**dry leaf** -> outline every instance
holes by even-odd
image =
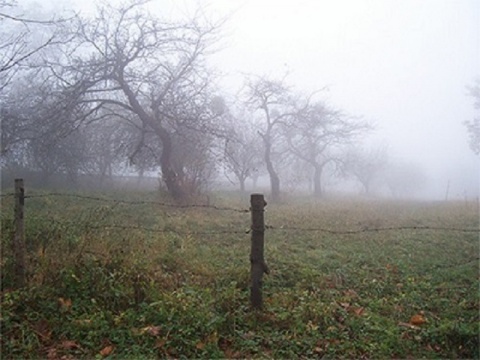
[[[344,290],[344,295],[351,298],[355,298],[358,297],[358,293],[354,290],[353,289],[349,289],[345,291]]]
[[[105,347],[98,353],[104,357],[108,356],[109,355],[113,352],[114,348],[114,346],[113,345],[109,345]]]
[[[422,314],[416,314],[411,317],[409,323],[417,326],[422,325],[426,323],[426,319],[424,315]]]
[[[160,326],[152,326],[148,329],[147,333],[153,336],[157,336],[160,335],[161,330]]]
[[[51,331],[50,326],[47,320],[43,319],[42,319],[35,323],[33,327],[33,331],[38,335],[39,335],[42,341],[49,341],[52,333],[52,329]]]
[[[397,273],[398,271],[398,267],[395,265],[387,264],[386,267],[386,269],[394,273]]]
[[[350,307],[350,303],[346,302],[342,302],[340,303],[339,303],[342,308],[347,309]]]
[[[58,301],[60,305],[62,310],[69,310],[72,305],[72,300],[70,299],[64,299],[63,297],[59,297],[58,300]]]
[[[164,339],[157,339],[155,343],[155,347],[159,349],[163,348],[166,343],[166,340]]]
[[[152,336],[159,336],[161,331],[161,327],[160,326],[156,326],[150,325],[140,329],[136,328],[132,328],[131,330],[134,335],[139,335],[148,334]]]
[[[228,349],[223,350],[224,353],[224,357],[227,359],[232,359],[239,358],[241,357],[241,353],[239,351],[235,351],[230,348],[226,348]]]
[[[62,340],[61,346],[65,349],[69,350],[72,349],[77,349],[81,347],[74,341],[64,340],[63,342]]]
[[[50,347],[47,351],[47,359],[50,360],[56,360],[58,358],[57,353],[57,349],[54,347]]]
[[[205,343],[204,343],[200,341],[200,343],[199,341],[196,345],[196,348],[199,350],[203,350],[205,346]]]
[[[365,309],[362,307],[352,307],[348,310],[358,316],[362,316],[364,313]]]

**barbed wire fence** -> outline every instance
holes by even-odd
[[[56,192],[40,194],[25,195],[24,179],[15,179],[15,193],[0,194],[0,198],[15,198],[13,226],[14,230],[12,243],[14,260],[14,274],[16,287],[20,288],[25,286],[26,253],[25,234],[25,223],[24,212],[25,200],[33,199],[58,197],[109,203],[115,206],[121,204],[130,206],[139,205],[153,205],[161,207],[176,209],[206,209],[225,212],[251,214],[251,226],[247,229],[222,229],[205,231],[201,230],[181,230],[169,227],[168,228],[150,227],[141,225],[111,224],[107,223],[99,225],[88,225],[87,229],[108,229],[135,230],[154,233],[174,233],[180,235],[190,235],[251,234],[251,251],[250,255],[251,271],[251,303],[253,308],[262,308],[262,298],[261,287],[263,274],[268,274],[269,270],[264,259],[264,236],[267,231],[326,233],[332,235],[352,235],[366,233],[374,233],[411,230],[420,231],[436,231],[466,233],[480,233],[480,228],[473,228],[438,226],[424,226],[417,225],[407,226],[365,227],[354,229],[340,230],[321,227],[278,226],[265,224],[264,213],[266,204],[263,194],[251,194],[249,209],[205,204],[180,204],[149,200],[133,200],[117,199],[101,196],[95,196]]]

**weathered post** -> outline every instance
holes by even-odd
[[[23,179],[15,179],[15,197],[14,220],[14,233],[13,244],[14,262],[15,286],[18,288],[25,286],[25,249],[24,226],[24,184]]]
[[[257,309],[262,309],[262,279],[264,273],[268,274],[268,269],[264,259],[264,233],[265,229],[264,218],[264,208],[266,205],[263,194],[251,194],[251,201],[252,226],[251,231],[251,253],[250,257],[251,267],[251,294],[250,299],[252,308]]]

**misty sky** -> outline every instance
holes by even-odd
[[[443,196],[448,180],[453,195],[473,194],[479,183],[479,160],[468,147],[468,137],[463,122],[474,118],[473,99],[468,95],[467,86],[480,76],[480,1],[476,0],[215,0],[205,1],[183,0],[152,0],[152,11],[171,17],[175,14],[193,14],[199,3],[214,18],[228,17],[220,50],[210,61],[226,75],[221,85],[233,92],[238,91],[243,81],[242,72],[280,78],[289,73],[287,81],[297,89],[308,92],[328,86],[329,90],[322,96],[333,105],[353,115],[360,115],[378,126],[370,141],[375,144],[387,145],[392,157],[424,166],[431,182],[431,192],[438,197]],[[52,4],[73,7],[86,13],[92,9],[93,0],[51,0]]]

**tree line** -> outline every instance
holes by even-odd
[[[363,138],[375,128],[361,117],[349,115],[322,99],[322,91],[309,93],[297,90],[283,77],[274,78],[258,75],[245,76],[244,86],[237,95],[228,94],[218,86],[219,75],[207,62],[221,38],[222,21],[213,22],[200,12],[188,19],[173,21],[158,17],[148,11],[147,2],[138,0],[116,7],[107,4],[99,7],[92,17],[84,17],[74,14],[60,18],[52,16],[37,20],[16,14],[20,9],[8,0],[0,2],[0,77],[1,163],[3,171],[26,169],[37,172],[46,184],[54,174],[62,174],[74,185],[83,174],[94,175],[100,184],[127,169],[140,175],[157,170],[165,190],[175,199],[182,201],[204,190],[221,173],[239,185],[241,191],[245,191],[247,178],[255,180],[261,175],[269,176],[271,201],[279,200],[286,171],[298,183],[304,182],[315,196],[323,196],[325,178],[333,174],[338,178],[354,178],[368,194],[381,174],[393,192],[405,189],[405,182],[384,174],[394,172],[384,147],[366,149],[361,145]],[[411,184],[421,183],[422,174],[407,165],[396,164],[397,173],[409,173]]]

